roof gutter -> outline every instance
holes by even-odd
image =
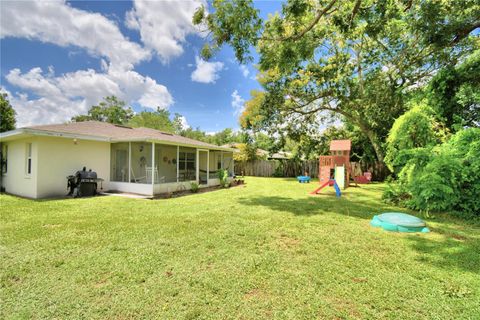
[[[187,147],[201,149],[205,149],[221,151],[233,152],[233,149],[221,147],[220,146],[208,145],[199,145],[184,143],[168,141],[157,139],[128,139],[130,140],[125,140],[125,142],[141,141],[152,142],[165,145],[176,146]]]
[[[55,137],[67,138],[78,139],[91,140],[96,141],[109,142],[110,138],[79,134],[66,133],[54,132],[45,130],[41,130],[26,128],[22,128],[14,130],[5,132],[0,134],[0,139],[3,139],[23,134],[28,134],[36,136]]]

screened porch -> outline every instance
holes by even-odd
[[[111,144],[110,185],[118,191],[145,194],[153,194],[190,189],[190,182],[196,182],[203,186],[209,186],[218,184],[218,169],[226,169],[233,178],[233,152],[213,150],[171,145],[143,141],[141,142],[120,142]]]

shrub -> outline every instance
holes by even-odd
[[[277,166],[276,167],[272,175],[274,177],[284,177],[284,165],[282,161],[276,161]]]
[[[426,104],[418,104],[397,119],[394,123],[387,139],[387,145],[385,162],[391,171],[397,173],[401,170],[414,154],[411,151],[418,148],[426,148],[434,146],[444,139],[444,134],[443,130],[439,130],[440,124],[436,121],[432,111]]]
[[[386,189],[385,190],[382,195],[382,200],[387,203],[390,204],[397,205],[401,205],[405,203],[405,201],[411,198],[411,196],[403,186],[402,184],[397,183],[393,182],[389,182]]]
[[[220,169],[219,171],[218,169],[218,177],[220,181],[220,186],[225,188],[229,187],[228,176],[228,171],[224,169]]]
[[[195,182],[191,182],[190,185],[191,189],[190,189],[192,193],[197,193],[199,189],[199,184]]]
[[[470,128],[459,131],[447,142],[433,148],[419,148],[410,150],[410,158],[399,173],[398,183],[389,187],[384,194],[385,201],[402,204],[414,209],[425,211],[452,211],[461,212],[463,216],[480,216],[480,128]]]

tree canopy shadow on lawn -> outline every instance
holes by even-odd
[[[330,212],[365,219],[370,219],[376,214],[393,208],[385,204],[380,207],[377,202],[368,203],[349,200],[344,197],[338,198],[331,195],[319,195],[306,198],[291,198],[279,196],[263,196],[243,198],[239,198],[239,203],[245,205],[266,207],[272,210],[291,213],[295,215],[306,216],[311,216]]]
[[[411,235],[408,239],[413,249],[422,254],[416,259],[421,263],[425,263],[454,272],[455,267],[456,268],[478,274],[480,274],[480,240],[477,236],[467,235],[462,235],[456,232],[443,227],[439,228],[432,228],[432,232],[439,233],[442,237],[438,240],[434,240],[429,238],[416,235]]]
[[[463,235],[455,228],[448,227],[454,222],[440,219],[434,221],[440,226],[432,229],[432,231],[442,236],[434,239],[418,234],[412,234],[406,239],[414,250],[419,253],[418,262],[435,266],[442,269],[451,270],[457,268],[471,272],[480,273],[480,237],[474,236],[475,230],[470,230],[471,234]],[[322,195],[296,199],[278,196],[262,196],[241,198],[237,201],[244,205],[266,207],[274,211],[290,213],[299,216],[311,216],[332,213],[364,219],[371,219],[374,214],[399,209],[372,200],[371,203],[362,200],[354,201],[345,197],[338,198],[330,195]],[[397,233],[392,233],[393,237]],[[382,232],[388,231],[378,230]]]

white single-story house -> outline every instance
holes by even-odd
[[[219,185],[218,169],[225,169],[233,178],[234,166],[232,149],[218,146],[176,135],[148,128],[137,128],[94,121],[34,126],[22,128],[0,134],[0,139],[4,161],[2,183],[7,193],[32,198],[56,197],[67,194],[67,182],[66,177],[85,167],[97,172],[98,178],[104,179],[102,186],[103,190],[138,194],[152,196],[157,194],[187,190],[191,188],[191,182],[196,182],[202,187]]]

